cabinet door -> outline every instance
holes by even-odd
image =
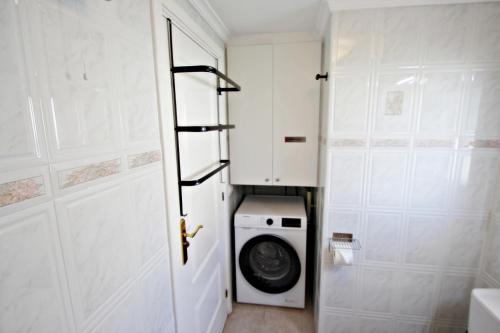
[[[230,178],[232,184],[263,185],[270,185],[272,180],[272,60],[273,49],[271,45],[260,45],[256,46],[241,46],[229,47],[227,53],[228,75],[243,87],[240,92],[228,93],[229,122],[235,125],[235,129],[230,130]]]
[[[318,129],[319,125],[319,100],[320,82],[315,80],[315,76],[320,70],[321,47],[319,42],[309,42],[305,43],[274,45],[273,56],[274,69],[273,100],[273,184],[288,186],[317,186]]]

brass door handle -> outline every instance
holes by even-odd
[[[196,226],[194,231],[190,233],[186,232],[184,232],[184,236],[188,238],[194,238],[200,229],[204,227],[204,226],[200,224]]]
[[[182,252],[182,258],[181,258],[184,265],[187,263],[188,259],[188,252],[187,250],[190,244],[187,240],[187,238],[194,238],[201,228],[203,228],[203,225],[198,225],[196,226],[194,231],[190,233],[187,232],[185,219],[181,219],[180,222],[180,233]]]

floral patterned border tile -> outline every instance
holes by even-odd
[[[58,175],[59,185],[60,189],[71,187],[76,185],[112,175],[120,172],[121,159],[117,158],[112,160],[95,163],[84,166],[60,171]]]
[[[44,195],[46,193],[44,181],[43,176],[34,177],[18,180],[0,184],[0,207],[4,207],[16,203],[30,199]]]
[[[469,148],[485,148],[496,149],[500,149],[500,140],[469,140],[471,141],[467,141],[464,143],[464,147]]]
[[[157,162],[161,160],[161,152],[160,150],[156,150],[154,151],[150,151],[138,154],[130,155],[128,157],[128,164],[129,168],[134,168],[138,167]]]
[[[437,139],[419,139],[415,141],[415,147],[422,148],[454,148],[455,146],[455,140]]]
[[[408,147],[409,145],[409,140],[407,139],[372,139],[370,142],[370,147]]]
[[[334,147],[366,147],[366,140],[362,139],[333,139],[330,141],[330,145]]]

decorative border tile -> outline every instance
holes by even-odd
[[[71,187],[83,183],[95,180],[99,178],[106,177],[120,172],[121,159],[117,158],[112,160],[95,163],[84,166],[60,171],[58,175],[59,186],[61,189]]]
[[[0,207],[4,207],[16,203],[30,199],[44,195],[46,192],[43,176],[37,176],[29,178],[23,179],[0,184]]]
[[[466,141],[463,143],[463,147],[468,148],[485,148],[496,149],[500,149],[500,140],[468,140],[470,141]]]
[[[415,142],[415,147],[420,148],[454,148],[455,146],[455,140],[437,139],[417,139]]]
[[[366,140],[362,139],[333,139],[330,141],[330,145],[334,147],[366,147]]]
[[[156,150],[154,151],[150,151],[138,154],[130,155],[127,157],[128,161],[128,167],[130,168],[134,168],[138,167],[157,162],[161,160],[161,152],[160,150]]]
[[[407,139],[371,139],[370,142],[370,147],[408,147],[410,141]]]

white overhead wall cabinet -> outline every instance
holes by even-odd
[[[227,50],[228,74],[242,86],[242,92],[228,96],[229,112],[229,121],[237,127],[230,133],[231,183],[241,185],[317,186],[318,127],[319,115],[319,91],[320,83],[314,78],[320,69],[321,45],[319,41],[298,42],[251,45],[230,45]]]

